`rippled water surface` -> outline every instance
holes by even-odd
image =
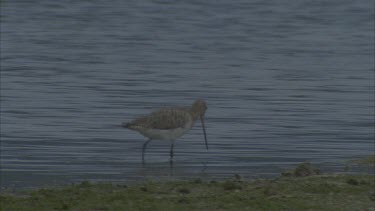
[[[374,5],[368,1],[333,0],[329,1],[265,1],[261,0],[217,1],[69,1],[8,1],[1,2],[1,180],[4,187],[24,187],[76,182],[82,180],[105,181],[132,181],[147,178],[176,179],[197,177],[210,178],[225,178],[237,173],[245,177],[272,176],[303,161],[309,161],[329,172],[342,171],[345,160],[374,154]],[[192,130],[177,141],[175,147],[175,162],[172,170],[169,165],[169,142],[155,141],[150,143],[146,156],[146,166],[141,166],[141,148],[146,138],[133,131],[121,128],[120,124],[165,106],[188,106],[197,98],[205,99],[208,104],[206,118],[209,152],[205,149],[203,136],[199,122]]]

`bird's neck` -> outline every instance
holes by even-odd
[[[198,112],[191,110],[192,117],[195,122],[199,117],[200,115]]]

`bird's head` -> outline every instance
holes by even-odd
[[[205,113],[207,109],[207,105],[205,101],[201,99],[199,99],[195,101],[192,106],[192,110],[196,115],[200,116],[204,116]]]

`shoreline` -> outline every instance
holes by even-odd
[[[204,210],[375,210],[375,174],[367,174],[363,173],[355,174],[342,173],[334,174],[321,174],[320,170],[309,163],[300,163],[296,168],[284,172],[279,176],[272,178],[244,179],[238,174],[231,178],[220,180],[204,180],[200,178],[185,180],[158,180],[141,181],[129,184],[118,184],[105,182],[92,183],[88,181],[84,181],[79,184],[63,185],[58,185],[54,187],[28,189],[24,190],[6,191],[0,193],[0,206],[1,210],[81,210]],[[359,160],[349,161],[347,165],[367,165],[374,166],[374,156]]]
[[[233,179],[204,181],[199,178],[187,181],[150,181],[133,184],[92,183],[85,181],[79,184],[30,190],[14,193],[0,193],[0,210],[75,210],[155,210],[305,210],[309,209],[316,210],[375,210],[375,175],[371,174],[363,175],[333,174],[331,175],[312,175],[300,177],[292,176],[281,176],[270,179],[243,180],[237,175]]]
[[[16,194],[0,194],[0,203],[2,210],[281,210],[297,210],[313,209],[318,210],[375,210],[375,192],[374,175],[341,175],[318,175],[302,177],[288,177],[282,176],[272,179],[259,179],[251,181],[244,181],[239,178],[217,181],[204,181],[200,180],[159,182],[150,181],[138,184],[127,185],[104,183],[91,183],[86,181],[75,185],[51,188],[43,188]]]

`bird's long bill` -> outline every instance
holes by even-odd
[[[208,151],[208,145],[206,133],[204,120],[204,116],[202,114],[200,117],[202,125],[204,135],[206,148]]]

